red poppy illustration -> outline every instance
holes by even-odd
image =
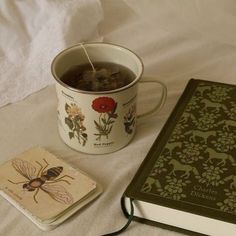
[[[97,140],[99,140],[100,141],[102,136],[105,136],[108,140],[108,136],[112,129],[114,121],[118,116],[115,112],[116,112],[117,105],[117,101],[116,103],[113,98],[107,97],[99,97],[95,99],[94,99],[92,103],[92,108],[99,113],[100,113],[98,121],[94,121],[96,128],[98,131],[99,132],[94,134],[97,136]]]
[[[108,97],[100,97],[93,100],[92,104],[92,108],[96,111],[100,113],[104,113],[111,112],[113,111],[116,105],[116,103],[112,98]]]

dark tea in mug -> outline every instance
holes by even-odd
[[[80,90],[89,91],[105,91],[114,90],[125,86],[132,82],[136,77],[134,73],[131,70],[124,66],[119,64],[107,62],[93,62],[94,70],[89,63],[80,65],[76,65],[72,67],[63,74],[60,79],[63,82],[69,86]]]

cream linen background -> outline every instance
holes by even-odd
[[[69,163],[87,172],[104,186],[104,193],[100,198],[76,214],[55,230],[46,233],[41,231],[19,212],[0,197],[0,235],[7,236],[24,235],[41,236],[46,235],[50,236],[99,235],[110,232],[124,225],[126,221],[120,209],[120,197],[147,153],[175,104],[189,78],[193,77],[229,83],[236,83],[236,30],[236,2],[232,0],[219,1],[159,0],[134,0],[118,1],[114,0],[44,1],[27,1],[1,0],[0,5],[0,103],[2,107],[0,111],[0,138],[1,162],[9,159],[16,154],[36,145],[40,145],[63,158]],[[59,50],[82,41],[102,41],[111,42],[123,45],[133,50],[143,59],[145,67],[145,74],[156,76],[168,86],[168,97],[165,105],[161,112],[145,119],[139,120],[137,133],[133,141],[126,148],[111,154],[94,156],[75,152],[65,145],[58,136],[56,121],[56,99],[54,82],[50,74],[50,62]],[[123,235],[140,235],[175,236],[181,234],[133,222]],[[152,106],[158,96],[153,87],[140,87],[139,105],[138,110],[142,112]]]

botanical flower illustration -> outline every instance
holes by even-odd
[[[165,167],[165,162],[168,161],[169,158],[172,158],[167,156],[161,155],[156,161],[152,170],[150,174],[150,176],[155,176],[163,172],[165,172],[168,170]]]
[[[208,113],[204,111],[200,111],[199,115],[199,119],[194,121],[195,125],[196,125],[197,129],[204,130],[208,130],[214,128],[216,121],[216,119],[221,115],[218,113]]]
[[[218,201],[217,206],[221,208],[219,209],[225,212],[236,214],[236,191],[231,190],[227,189],[224,189],[225,194],[227,197],[223,202],[219,202]]]
[[[92,104],[92,108],[96,111],[100,113],[105,113],[114,111],[115,106],[116,108],[116,103],[112,98],[108,97],[100,97],[93,100]]]
[[[131,105],[131,107],[125,115],[124,118],[124,124],[126,133],[131,134],[132,134],[134,129],[135,124],[135,120],[136,108],[134,104],[132,107]]]
[[[205,144],[201,144],[192,142],[185,142],[187,141],[183,142],[184,146],[184,148],[180,151],[182,152],[177,152],[177,154],[180,158],[180,160],[184,163],[193,163],[201,159],[203,159],[203,156],[201,155],[202,151],[206,148],[206,145]]]
[[[72,103],[70,107],[67,103],[65,108],[67,113],[70,117],[75,118],[76,116],[80,116],[81,120],[84,120],[84,116],[81,111],[81,110],[77,105]]]
[[[229,118],[233,120],[236,120],[236,103],[234,102],[230,102],[230,104],[232,107],[227,111],[226,112]]]
[[[85,117],[82,113],[80,108],[74,103],[71,103],[69,106],[66,102],[65,106],[65,110],[68,116],[66,117],[65,118],[65,122],[67,126],[68,126],[70,130],[69,135],[70,139],[75,138],[77,138],[79,142],[80,143],[84,146],[86,143],[87,139],[87,135],[84,131],[86,130],[85,126],[83,124]]]
[[[159,190],[161,196],[168,198],[174,199],[175,200],[179,200],[183,198],[186,198],[186,194],[182,193],[184,192],[184,187],[188,185],[187,184],[191,183],[191,181],[183,179],[178,179],[175,177],[166,176],[166,184],[164,188],[162,189],[158,189],[158,192]]]
[[[200,83],[196,90],[196,91],[198,95],[199,96],[204,97],[205,93],[212,90],[212,86],[208,86],[210,85],[204,83]]]
[[[196,176],[197,180],[198,178],[199,183],[206,184],[206,186],[210,186],[208,185],[215,186],[219,186],[220,184],[224,184],[224,180],[222,180],[222,176],[221,176],[226,170],[227,172],[227,168],[221,167],[220,166],[208,165],[205,163],[203,163],[203,169],[206,171],[202,173],[202,176]]]
[[[180,140],[183,138],[184,138],[184,131],[183,131],[187,126],[188,128],[188,125],[183,123],[184,124],[178,123],[177,124],[175,128],[169,141],[172,142]]]
[[[114,121],[118,116],[115,112],[116,112],[117,104],[112,98],[108,97],[99,97],[92,101],[92,108],[99,113],[99,117],[98,121],[94,121],[96,128],[98,131],[98,133],[94,134],[98,137],[95,139],[100,141],[102,136],[105,136],[108,140],[108,135],[109,135],[112,129]]]
[[[199,102],[200,98],[196,96],[193,96],[189,102],[185,110],[187,112],[189,112],[193,110],[201,108],[200,107]]]
[[[181,106],[168,126],[166,130],[166,135],[159,143],[162,150],[158,148],[152,154],[157,156],[155,163],[151,162],[152,166],[146,179],[141,188],[141,192],[154,195],[165,198],[184,201],[204,206],[207,201],[211,200],[210,207],[236,215],[236,176],[235,172],[236,162],[235,156],[236,146],[236,89],[225,85],[214,85],[207,82],[198,84],[191,92],[191,97],[186,97],[186,105]],[[196,195],[191,193],[193,189],[197,191]]]
[[[213,91],[208,93],[207,94],[211,101],[216,102],[221,102],[229,98],[231,97],[228,94],[230,90],[231,92],[232,88],[230,88],[219,86],[213,86]]]
[[[211,143],[213,144],[217,151],[222,152],[228,152],[228,151],[233,149],[236,148],[236,146],[235,133],[223,131],[218,131],[217,134],[217,139],[212,141]]]

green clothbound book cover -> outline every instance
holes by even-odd
[[[191,79],[187,85],[182,95],[162,130],[136,174],[124,194],[127,197],[168,207],[232,223],[236,223],[236,86],[232,85],[202,80]]]

